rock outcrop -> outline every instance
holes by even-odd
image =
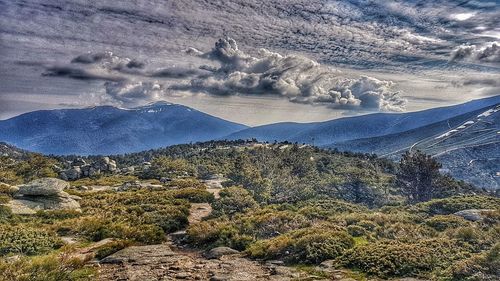
[[[13,195],[14,199],[7,204],[15,214],[33,214],[40,210],[80,210],[80,204],[78,203],[79,197],[71,195],[63,191],[64,189],[69,187],[69,183],[59,179],[51,178],[41,178],[33,181],[27,184],[18,186],[18,191]]]
[[[454,213],[454,215],[459,216],[467,220],[472,221],[479,221],[483,219],[484,217],[483,213],[495,211],[491,209],[466,209],[468,210],[464,210]]]
[[[94,163],[88,164],[83,158],[78,158],[73,161],[69,164],[69,168],[61,171],[60,174],[60,178],[64,180],[68,180],[73,181],[82,178],[86,177],[90,177],[98,175],[102,173],[114,173],[118,171],[116,162],[108,157],[102,157],[93,162]]]

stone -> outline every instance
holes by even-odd
[[[82,175],[82,172],[80,167],[79,166],[75,166],[71,168],[62,172],[63,176],[61,176],[61,178],[67,180],[71,180],[71,181],[79,179]]]
[[[87,165],[86,161],[82,158],[78,158],[76,159],[72,162],[72,166],[82,166]]]
[[[53,178],[42,178],[30,182],[30,183],[24,185],[20,185],[19,188],[18,194],[32,196],[53,196],[57,195],[61,192],[66,188],[70,186],[68,182],[59,179]]]
[[[205,257],[209,259],[218,259],[222,257],[222,256],[239,254],[240,252],[234,249],[227,247],[218,247],[214,248],[205,253]]]
[[[117,170],[117,166],[115,161],[113,160],[111,160],[109,164],[107,166],[107,170],[111,172],[115,172]]]
[[[489,209],[469,209],[460,211],[454,213],[454,215],[459,216],[467,220],[472,221],[479,221],[483,219],[484,217],[484,215],[482,213],[494,211],[495,210]]]
[[[121,250],[101,260],[99,263],[104,264],[116,264],[133,263],[137,265],[141,264],[156,263],[160,263],[164,258],[176,255],[176,253],[172,251],[168,245],[162,244],[157,245],[139,246],[132,246]]]

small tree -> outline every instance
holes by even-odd
[[[415,203],[427,201],[433,198],[436,186],[435,183],[440,176],[439,171],[442,165],[429,156],[419,151],[413,152],[407,151],[402,157],[400,161],[399,170],[397,174],[397,183],[401,188],[402,192],[407,198],[409,203]]]

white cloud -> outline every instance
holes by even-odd
[[[451,61],[458,60],[465,60],[477,62],[500,63],[500,44],[496,42],[493,42],[486,45],[479,47],[475,45],[463,45],[458,47],[452,52],[451,57]]]
[[[319,104],[340,108],[359,109],[372,109],[384,111],[403,111],[407,101],[401,97],[398,92],[392,91],[393,85],[392,81],[384,81],[371,77],[350,78],[344,76],[338,71],[322,65],[315,61],[302,56],[294,55],[284,55],[264,49],[260,49],[257,57],[251,56],[239,49],[235,40],[228,38],[218,40],[211,52],[200,54],[195,52],[193,54],[219,62],[221,67],[213,69],[213,74],[191,80],[190,85],[180,84],[171,87],[178,90],[188,90],[225,96],[230,95],[272,95],[282,97],[296,103]]]
[[[165,90],[163,86],[157,82],[107,82],[104,84],[106,95],[106,99],[123,106],[129,107],[143,104],[147,102],[152,102],[161,100],[165,94]]]

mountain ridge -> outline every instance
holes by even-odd
[[[23,149],[46,154],[109,154],[126,153],[175,144],[211,140],[231,133],[248,127],[247,126],[222,119],[185,106],[164,102],[128,109],[122,109],[111,106],[102,106],[80,109],[65,109],[43,110],[26,113],[0,122],[0,141],[5,141]]]

